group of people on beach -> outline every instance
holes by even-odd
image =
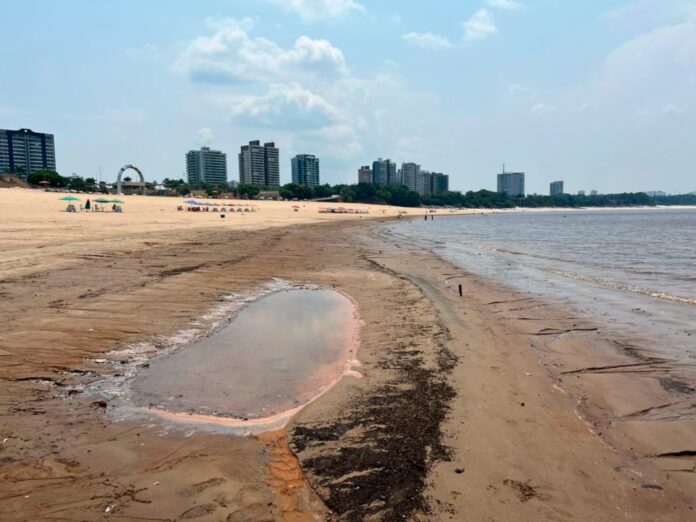
[[[226,207],[216,208],[218,207],[198,206],[189,206],[185,207],[181,205],[177,206],[177,211],[198,212],[249,212],[253,212],[255,211],[253,207],[239,208],[235,209],[230,206],[229,211]]]
[[[104,212],[104,205],[100,206],[97,204],[92,205],[91,199],[87,199],[84,206],[81,203],[79,206],[79,211]],[[66,212],[77,212],[78,210],[76,206],[72,203],[69,203],[66,208]],[[121,213],[123,208],[115,203],[113,203],[111,208],[112,212]]]

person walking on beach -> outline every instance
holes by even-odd
[[[88,199],[85,204],[85,210],[89,211],[91,207],[91,203],[89,199]]]

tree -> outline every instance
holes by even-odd
[[[27,180],[30,185],[38,185],[42,181],[48,181],[51,187],[63,187],[67,185],[67,180],[54,171],[48,170],[38,170],[28,176]]]
[[[188,184],[184,183],[183,183],[176,185],[176,192],[182,196],[185,196],[191,193],[191,188]]]
[[[241,184],[237,187],[236,192],[240,198],[253,199],[257,197],[260,192],[260,188],[258,186],[246,184]]]
[[[77,175],[72,175],[68,180],[68,186],[71,190],[84,191],[86,190],[86,185],[85,180],[81,177]]]

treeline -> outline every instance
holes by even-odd
[[[657,205],[663,205],[667,206],[674,205],[687,205],[696,206],[696,193],[689,194],[680,195],[660,196],[655,196],[653,199]]]
[[[331,186],[327,185],[310,187],[293,184],[284,185],[280,190],[280,196],[285,199],[317,199],[335,195],[339,195],[343,201],[349,202],[375,204],[386,204],[405,207],[436,206],[443,206],[477,208],[509,208],[515,206],[515,202],[504,194],[483,190],[476,192],[471,191],[464,194],[457,192],[449,192],[424,196],[401,185],[378,185],[363,183],[352,185],[341,185]]]
[[[279,197],[289,200],[304,200],[319,199],[337,195],[347,202],[390,205],[406,207],[434,206],[468,208],[512,208],[516,206],[532,208],[551,207],[566,208],[691,205],[696,206],[696,194],[651,197],[643,192],[633,193],[590,195],[577,195],[565,194],[552,196],[531,195],[521,198],[512,198],[504,194],[486,190],[462,192],[454,191],[436,194],[421,195],[401,185],[377,185],[362,183],[351,185],[344,184],[334,185],[305,186],[290,183],[279,188]],[[28,176],[28,183],[35,186],[44,185],[52,187],[87,192],[107,192],[106,184],[97,182],[93,177],[84,178],[76,175],[66,177],[49,170],[39,170]],[[209,195],[232,192],[236,198],[256,199],[262,190],[273,190],[275,188],[241,184],[232,190],[225,185],[199,184],[190,184],[181,179],[164,178],[162,186],[183,196],[190,194],[195,190],[205,191]],[[131,181],[131,177],[124,177],[123,181]]]
[[[167,189],[176,191],[179,195],[184,196],[191,194],[194,191],[204,191],[209,196],[224,193],[231,193],[236,197],[246,199],[256,199],[262,188],[254,185],[247,185],[243,184],[231,189],[226,185],[220,185],[204,183],[198,184],[190,184],[181,179],[173,179],[165,178],[161,185]]]
[[[520,201],[518,206],[529,207],[533,208],[546,207],[576,208],[589,207],[617,207],[640,206],[655,206],[656,202],[653,198],[644,193],[640,192],[638,193],[605,194],[597,195],[576,195],[566,194],[550,196],[534,195],[528,195]]]
[[[67,177],[61,175],[54,171],[48,170],[38,170],[31,174],[27,178],[27,182],[31,185],[35,186],[44,185],[55,188],[66,188],[64,189],[86,192],[102,192],[106,193],[106,188],[98,183],[96,179],[91,177],[85,178],[75,175]]]
[[[566,194],[553,196],[531,195],[520,198],[512,198],[508,195],[486,190],[462,192],[454,191],[436,194],[421,195],[400,185],[376,185],[360,183],[355,185],[339,185],[333,186],[325,185],[313,187],[290,184],[283,186],[280,190],[280,196],[284,199],[296,199],[300,200],[317,199],[334,195],[340,195],[343,201],[350,202],[376,204],[385,204],[408,207],[432,206],[466,208],[513,208],[517,206],[532,208],[550,207],[567,208],[600,207],[617,207],[671,205],[696,205],[696,194],[651,197],[643,192],[594,195],[576,195]]]

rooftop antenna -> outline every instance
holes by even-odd
[[[505,173],[505,163],[503,163],[502,172],[504,175]]]

